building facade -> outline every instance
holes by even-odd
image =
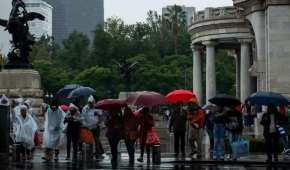
[[[34,35],[34,37],[38,39],[39,38],[42,36],[52,36],[52,15],[53,7],[49,4],[48,3],[43,1],[44,0],[24,0],[25,4],[26,4],[26,8],[28,12],[36,12],[41,14],[46,17],[44,21],[38,20],[30,21],[28,22],[30,30],[30,33]]]
[[[84,1],[76,0],[45,0],[54,7],[53,16],[53,36],[56,43],[61,44],[63,40],[67,38],[73,31],[81,32],[87,35],[90,40],[92,41],[94,37],[94,31],[97,25],[104,25],[104,0],[88,0]]]
[[[187,25],[190,25],[191,24],[193,19],[194,19],[196,11],[195,7],[191,7],[181,6],[182,9],[185,13],[186,17],[186,21]],[[163,16],[169,11],[167,10],[171,8],[174,6],[167,6],[163,8],[162,9],[162,16]]]
[[[271,91],[280,93],[289,96],[290,94],[290,80],[289,76],[290,68],[290,52],[289,48],[290,44],[290,0],[233,0],[234,6],[230,7],[210,8],[197,12],[195,17],[189,28],[191,36],[193,55],[193,89],[201,101],[206,101],[216,95],[216,76],[215,69],[216,51],[219,49],[225,49],[229,51],[236,60],[236,78],[237,96],[244,102],[247,97],[252,93],[258,91]],[[202,94],[203,90],[202,77],[202,60],[206,60],[206,82],[205,86],[206,95]]]

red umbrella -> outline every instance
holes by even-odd
[[[127,103],[133,105],[142,106],[151,107],[164,104],[166,103],[166,100],[164,96],[160,94],[155,92],[143,91],[141,92],[137,92],[134,94],[129,96],[127,100]]]
[[[95,106],[95,107],[100,109],[107,110],[113,108],[120,108],[126,106],[126,104],[125,100],[117,99],[103,99],[105,100],[98,101]]]
[[[184,102],[182,103],[186,103],[189,102],[191,99],[195,98],[196,100],[196,96],[192,93],[194,92],[187,90],[175,90],[166,95],[166,98],[169,103],[175,104],[179,101]]]

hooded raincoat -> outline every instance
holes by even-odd
[[[54,111],[50,108],[49,107],[45,115],[45,120],[44,127],[45,129],[43,137],[43,145],[45,148],[56,149],[61,145],[61,141],[62,133],[64,129],[64,123],[65,113],[59,108],[58,108]]]

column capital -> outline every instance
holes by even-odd
[[[218,43],[217,42],[212,40],[207,40],[209,41],[203,41],[202,44],[206,46],[216,46]]]
[[[196,44],[191,44],[191,47],[192,51],[201,51],[202,49],[202,45]]]
[[[241,39],[238,39],[238,42],[242,44],[248,44],[253,42],[253,39],[251,38],[245,38]]]

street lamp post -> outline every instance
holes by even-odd
[[[123,61],[121,63],[117,61],[113,61],[118,65],[121,75],[122,80],[123,79],[125,86],[126,93],[130,92],[131,90],[131,74],[138,63],[139,62],[136,62],[132,63],[132,64],[128,62],[126,58],[124,57]]]

